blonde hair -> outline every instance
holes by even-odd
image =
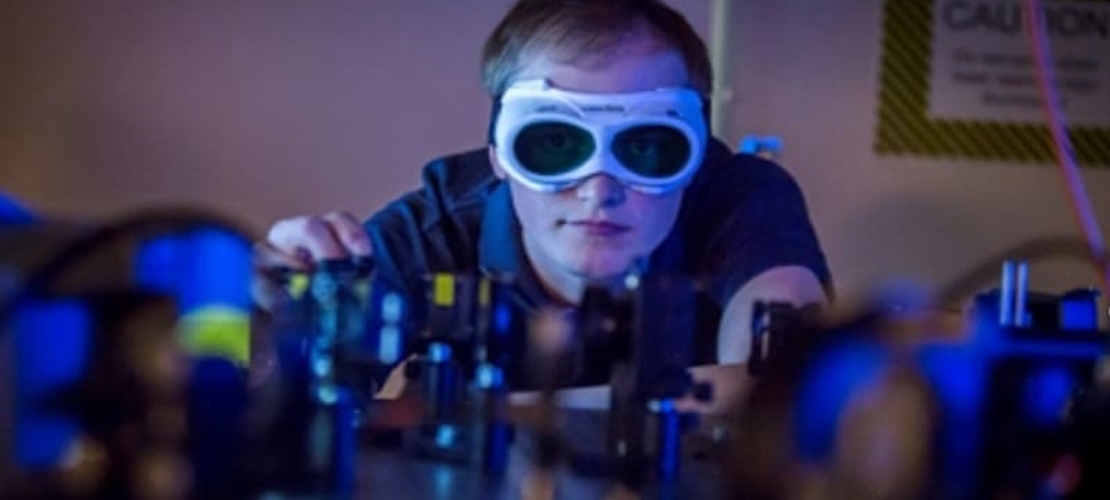
[[[681,14],[657,0],[520,0],[514,5],[487,39],[482,55],[482,82],[487,92],[494,97],[500,96],[524,67],[528,60],[542,53],[573,62],[584,57],[604,53],[632,35],[646,32],[663,44],[676,50],[684,61],[692,87],[708,97],[712,86],[712,72],[706,45]]]

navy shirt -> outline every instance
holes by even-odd
[[[826,286],[830,280],[829,270],[810,221],[801,191],[786,171],[772,162],[750,155],[733,155],[722,142],[711,140],[704,164],[686,190],[674,228],[650,259],[648,271],[676,273],[700,280],[711,307],[699,309],[699,328],[695,338],[698,364],[716,362],[716,328],[722,308],[743,284],[760,273],[775,266],[798,265],[810,269]],[[544,289],[524,254],[520,224],[512,207],[508,185],[494,176],[485,148],[435,160],[423,169],[423,188],[406,194],[374,215],[364,224],[371,240],[379,277],[408,293],[416,293],[422,278],[433,272],[478,273],[513,276],[513,299],[525,313],[553,300]]]

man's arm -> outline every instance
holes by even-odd
[[[697,410],[708,413],[728,413],[736,410],[750,387],[751,379],[747,371],[747,362],[751,352],[752,322],[752,309],[756,301],[788,302],[798,306],[810,303],[825,303],[827,299],[826,293],[816,275],[808,268],[790,265],[773,267],[757,275],[738,290],[728,302],[723,313],[718,333],[718,365],[694,367],[693,372],[695,379],[712,382],[714,389],[714,400],[708,404],[693,404]]]
[[[718,363],[725,365],[739,363],[746,363],[750,355],[752,331],[752,315],[753,305],[758,301],[784,302],[799,306],[811,303],[826,304],[827,298],[825,290],[817,277],[810,269],[800,266],[791,265],[773,267],[757,275],[741,287],[727,303],[723,312],[718,332]]]

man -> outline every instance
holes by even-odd
[[[700,356],[699,363],[721,365],[696,371],[697,377],[712,379],[724,404],[744,388],[743,363],[749,355],[751,305],[757,299],[804,303],[824,300],[829,274],[798,188],[782,168],[751,156],[733,156],[723,144],[707,136],[706,103],[712,77],[705,46],[681,15],[655,0],[523,0],[515,5],[488,39],[484,50],[483,81],[494,102],[488,148],[435,160],[424,169],[424,187],[395,201],[362,224],[348,213],[295,217],[274,224],[263,247],[265,261],[307,268],[314,261],[372,254],[382,278],[403,287],[431,271],[473,271],[512,274],[516,295],[527,310],[545,305],[574,306],[589,283],[619,280],[634,266],[647,266],[648,272],[679,272],[705,280],[706,289],[721,314],[710,355]]]

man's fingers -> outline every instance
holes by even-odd
[[[322,217],[328,223],[334,235],[350,255],[363,257],[371,255],[371,245],[369,237],[359,220],[351,214],[346,212],[331,212]]]
[[[267,236],[268,243],[281,252],[291,257],[296,256],[301,252],[307,252],[310,260],[315,261],[330,259],[342,259],[350,256],[331,228],[330,224],[320,216],[302,216],[283,220],[276,223],[272,227]]]
[[[304,264],[265,241],[254,244],[254,271],[251,283],[251,296],[255,304],[267,311],[272,311],[284,293],[278,276],[270,272],[276,269],[285,268],[300,270],[304,268]]]
[[[369,238],[361,224],[353,215],[343,212],[334,212],[321,216],[300,216],[281,220],[274,224],[267,234],[266,240],[255,245],[255,260],[256,278],[252,286],[252,292],[256,302],[269,310],[282,293],[277,283],[281,281],[280,274],[270,274],[274,272],[283,273],[289,270],[300,271],[311,271],[316,262],[327,260],[341,260],[356,256],[364,257],[370,255],[371,247]]]
[[[262,241],[254,244],[254,258],[255,268],[260,270],[280,268],[288,268],[298,270],[306,270],[310,268],[311,264],[311,260],[306,251],[298,251],[296,250],[292,253],[287,252],[266,241]]]

